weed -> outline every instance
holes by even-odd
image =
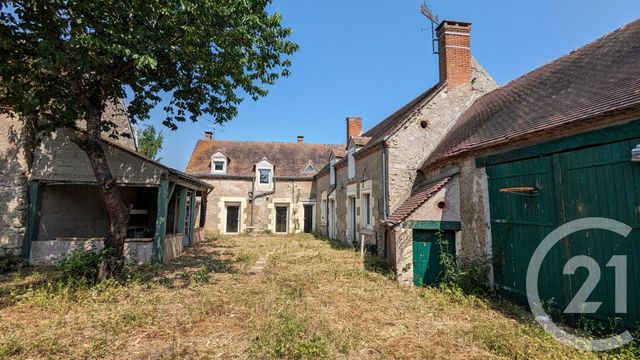
[[[61,273],[62,281],[71,287],[79,287],[92,286],[96,284],[100,265],[104,257],[108,252],[108,250],[102,250],[98,252],[88,251],[82,249],[78,249],[71,252],[68,257],[58,262],[58,267]]]
[[[192,281],[196,284],[205,284],[209,283],[209,276],[211,272],[211,271],[207,265],[203,265],[192,277]]]
[[[252,355],[257,358],[280,359],[314,359],[325,358],[328,353],[327,345],[324,338],[315,334],[309,335],[308,325],[301,319],[289,310],[283,310],[269,324],[267,328],[256,337],[252,345],[251,350]]]
[[[22,347],[19,341],[15,337],[11,337],[5,342],[0,344],[0,359],[2,359],[17,355],[19,355],[22,351]]]

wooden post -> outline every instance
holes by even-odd
[[[25,234],[23,240],[21,253],[22,257],[28,260],[30,257],[32,242],[37,239],[39,227],[41,203],[42,203],[42,195],[43,185],[36,181],[29,182],[28,191],[28,203]]]
[[[189,235],[188,244],[186,245],[190,245],[193,241],[194,235],[195,220],[196,198],[196,193],[197,192],[194,191],[190,192],[191,196],[190,209],[189,208],[190,213],[189,222],[189,232],[188,230]]]
[[[162,263],[164,258],[164,246],[166,235],[166,231],[167,213],[170,193],[169,192],[169,180],[165,179],[160,180],[160,185],[158,189],[157,204],[157,214],[156,223],[153,246],[153,251],[154,261],[158,263]]]
[[[202,190],[201,203],[201,211],[200,218],[199,227],[204,227],[206,223],[207,205],[207,199],[208,195],[206,190],[204,190],[203,192]]]
[[[178,212],[178,221],[177,232],[185,234],[185,225],[187,209],[186,208],[186,204],[188,193],[186,188],[180,188],[180,196]]]

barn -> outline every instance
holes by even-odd
[[[447,201],[458,201],[460,226],[454,239],[459,257],[466,264],[478,263],[485,259],[491,264],[488,276],[493,286],[506,296],[523,302],[527,301],[526,274],[535,250],[545,237],[555,229],[574,220],[596,217],[614,220],[631,228],[626,237],[607,229],[584,228],[561,239],[544,257],[538,279],[540,297],[561,311],[574,299],[602,303],[591,316],[604,321],[619,317],[625,326],[634,326],[640,319],[640,294],[636,291],[640,286],[640,117],[640,19],[593,42],[535,70],[480,98],[462,114],[421,168],[420,173],[425,185],[447,177],[458,177],[458,198]],[[599,271],[590,272],[574,263],[577,256],[589,257]],[[412,213],[418,213],[427,199],[410,209]],[[413,229],[414,244],[422,232]],[[593,289],[586,288],[593,282]]]

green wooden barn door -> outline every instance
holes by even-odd
[[[568,237],[567,256],[565,261],[579,255],[586,255],[594,259],[598,263],[601,273],[600,281],[587,300],[603,302],[594,318],[607,321],[612,316],[619,317],[627,327],[633,327],[640,319],[640,307],[638,291],[640,284],[640,164],[630,162],[631,149],[640,143],[639,139],[598,146],[556,155],[561,171],[557,176],[562,188],[564,202],[563,215],[566,222],[587,217],[605,217],[625,223],[633,228],[627,239],[608,230],[589,230],[580,232]],[[616,281],[615,267],[608,265],[612,258],[617,255],[626,256],[627,292],[626,300],[627,314],[617,314],[615,309],[616,291],[615,287]],[[588,272],[582,268],[575,275],[569,276],[571,283],[571,292],[572,298],[588,277]],[[623,296],[619,291],[618,296]]]
[[[562,312],[589,276],[585,268],[579,268],[575,275],[563,275],[563,269],[568,260],[578,255],[586,255],[595,259],[603,276],[587,301],[602,301],[602,305],[594,317],[604,320],[619,316],[629,327],[640,320],[640,295],[637,291],[640,286],[640,164],[630,162],[631,149],[640,143],[640,138],[631,140],[529,159],[488,166],[492,240],[496,285],[507,295],[526,304],[526,271],[533,252],[548,233],[566,222],[587,217],[605,217],[620,221],[632,227],[634,231],[625,239],[607,230],[593,230],[577,233],[564,239],[551,250],[544,259],[539,276],[539,288],[541,299],[545,300]],[[613,255],[627,255],[627,294],[628,314],[615,314],[615,267],[607,266]],[[532,187],[536,189],[536,194],[509,190],[517,187]]]
[[[556,197],[553,181],[552,160],[547,157],[534,158],[487,167],[489,182],[491,224],[496,286],[510,293],[513,298],[526,303],[526,272],[529,260],[542,239],[556,227],[555,203]],[[546,273],[556,273],[561,265],[561,250],[557,247],[546,257],[541,277],[552,279]],[[555,279],[555,283],[544,289],[540,289],[541,297],[559,299],[565,296],[562,291],[564,285],[561,278]],[[533,188],[535,192],[529,192],[517,188]]]
[[[455,232],[451,231],[425,230],[413,229],[413,277],[415,286],[425,286],[437,283],[441,278],[443,274],[443,268],[440,262],[440,247],[439,238],[447,242],[449,253],[455,254]]]

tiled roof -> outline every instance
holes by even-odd
[[[359,137],[354,137],[352,138],[356,146],[364,146],[372,139],[371,137],[363,136],[357,136]]]
[[[394,211],[388,218],[386,224],[392,227],[403,221],[441,189],[449,181],[450,177],[447,177],[441,180],[423,185],[414,190],[410,196],[405,200],[403,204]]]
[[[187,173],[194,175],[209,175],[211,171],[211,156],[220,150],[229,160],[226,176],[251,176],[255,175],[253,167],[264,158],[275,166],[275,177],[299,177],[310,178],[317,172],[309,172],[305,171],[310,161],[314,164],[315,169],[322,169],[328,162],[331,150],[344,148],[344,145],[309,144],[265,142],[208,140],[200,139],[196,144],[186,169]]]
[[[346,150],[340,148],[336,148],[332,150],[332,152],[336,158],[345,158],[348,154]]]
[[[364,137],[371,137],[369,144],[373,144],[380,140],[402,125],[409,115],[418,107],[425,102],[427,102],[445,86],[441,84],[437,84],[424,92],[404,106],[363,134],[361,135]]]
[[[438,161],[470,151],[502,143],[527,134],[577,124],[582,120],[601,116],[608,112],[640,105],[640,19],[617,30],[548,64],[541,67],[476,100],[458,119],[454,126],[424,163],[422,167],[435,166]]]

